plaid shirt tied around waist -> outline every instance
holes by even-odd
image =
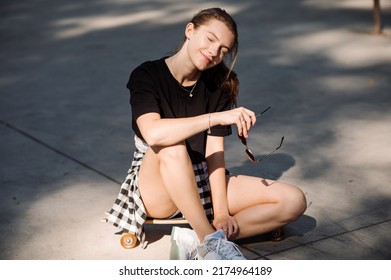
[[[147,244],[144,228],[144,224],[147,218],[146,210],[142,200],[140,192],[138,188],[138,175],[143,158],[148,147],[146,143],[135,137],[136,150],[135,150],[131,166],[128,171],[125,179],[120,188],[120,191],[115,202],[107,216],[107,222],[112,224],[121,230],[136,234],[142,248],[146,248]],[[211,222],[213,219],[213,208],[211,199],[209,179],[208,171],[206,161],[200,162],[202,163],[193,164],[193,168],[198,188],[199,196],[205,212],[205,214]]]

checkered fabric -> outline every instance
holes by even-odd
[[[138,174],[146,149],[139,149],[136,142],[136,148],[131,166],[128,171],[126,179],[121,186],[119,194],[107,216],[107,221],[122,230],[135,234],[144,249],[147,245],[146,237],[143,226],[147,217],[146,211],[138,187]],[[205,211],[205,213],[211,222],[213,219],[213,212],[208,175],[207,163],[205,161],[198,164],[193,164],[193,167],[198,188],[200,199]]]
[[[127,173],[125,180],[122,184],[118,196],[107,217],[107,221],[122,230],[135,234],[139,240],[141,245],[143,246],[145,241],[145,235],[143,231],[143,225],[147,217],[146,212],[138,187],[138,179],[137,177],[144,154],[136,149],[132,163],[132,164]]]

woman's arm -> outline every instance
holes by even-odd
[[[165,146],[174,145],[187,139],[201,132],[205,131],[210,127],[218,125],[229,125],[236,124],[238,128],[239,134],[243,134],[246,138],[250,127],[255,124],[256,120],[254,112],[242,107],[226,111],[200,115],[195,117],[181,118],[162,119],[158,113],[147,113],[137,118],[136,122],[145,141],[151,146]]]
[[[208,167],[210,184],[211,183],[214,212],[216,216],[223,215],[228,215],[228,207],[226,191],[226,183],[224,151],[224,137],[208,136],[206,150],[206,159]]]
[[[168,146],[176,144],[185,140],[198,133],[205,131],[209,128],[209,114],[205,114],[193,117],[183,118],[172,118],[162,119],[158,113],[148,113],[139,117],[136,121],[144,140],[151,146]]]
[[[228,206],[225,168],[224,147],[224,137],[208,136],[206,150],[206,160],[208,165],[209,177],[211,187],[212,203],[213,201],[214,219],[213,224],[216,229],[227,229],[226,235],[230,238],[233,237],[238,233],[238,226],[235,219],[230,215]]]

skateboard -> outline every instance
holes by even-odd
[[[147,219],[144,224],[167,225],[171,225],[188,224],[188,222],[185,218],[179,217],[181,218],[177,218],[157,219]],[[123,232],[121,237],[120,242],[123,248],[127,249],[131,249],[137,246],[138,244],[138,240],[136,235],[132,233],[128,232]]]
[[[145,222],[145,224],[166,225],[172,225],[189,224],[187,220],[183,217],[178,217],[162,219],[152,218],[148,218]],[[122,231],[121,236],[120,243],[124,249],[130,249],[135,248],[138,244],[138,240],[136,234],[126,231]],[[100,222],[107,222],[107,218],[103,218]],[[105,212],[106,217],[110,213],[106,212]]]
[[[189,224],[187,220],[183,217],[176,217],[172,218],[162,219],[150,218],[145,221],[145,224],[164,225],[172,225]],[[121,235],[120,243],[122,247],[126,249],[130,249],[134,248],[138,245],[138,241],[137,236],[133,233],[125,231],[123,231]],[[281,227],[269,233],[269,238],[270,240],[276,242],[281,241],[286,238],[285,237],[284,229]],[[102,222],[107,222],[107,219],[103,219]]]

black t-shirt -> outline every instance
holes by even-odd
[[[192,98],[180,85],[172,75],[163,58],[159,60],[146,62],[135,68],[131,74],[127,87],[130,91],[130,102],[132,110],[132,127],[135,133],[139,138],[143,139],[136,122],[137,118],[144,114],[154,112],[160,114],[161,118],[180,118],[191,117],[203,114],[227,110],[232,108],[232,103],[227,93],[224,93],[211,83],[202,74],[194,89]],[[186,140],[187,149],[193,163],[198,163],[205,160],[206,135],[206,131],[193,136]],[[232,134],[231,126],[216,126],[211,128],[211,135],[218,136],[226,136]]]

